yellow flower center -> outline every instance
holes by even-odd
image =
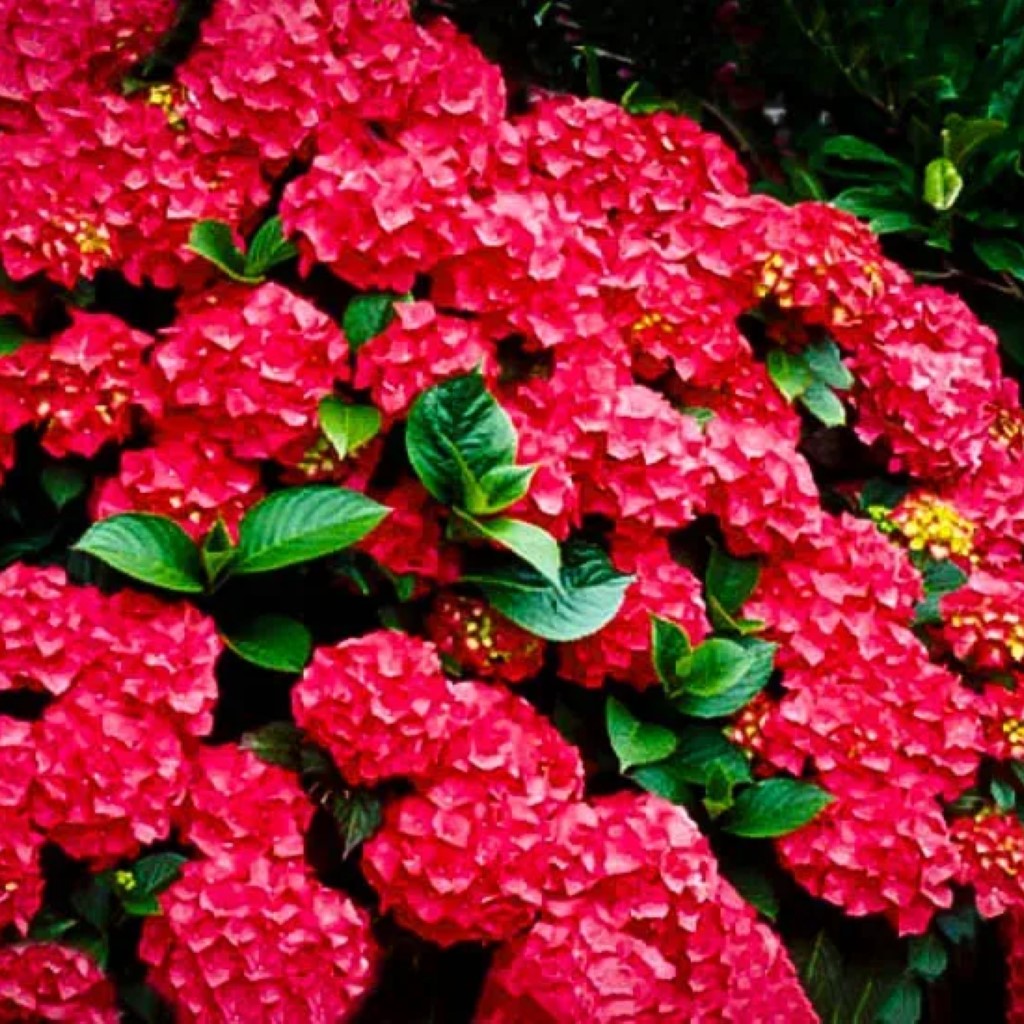
[[[114,880],[118,888],[124,892],[131,892],[136,888],[137,884],[134,876],[131,871],[123,870],[115,871]]]
[[[973,544],[976,526],[957,512],[954,507],[930,495],[921,495],[905,501],[891,513],[890,520],[912,551],[927,551],[933,558],[944,559],[953,555],[969,559],[973,557]]]
[[[1003,721],[1001,728],[1006,739],[1013,747],[1024,745],[1024,725],[1019,718],[1011,717]]]
[[[171,128],[176,131],[183,131],[186,127],[186,121],[178,105],[179,94],[174,85],[168,84],[158,84],[150,87],[147,94],[147,102],[163,111]]]
[[[992,437],[1001,442],[1007,447],[1019,452],[1024,450],[1024,412],[1014,409],[999,409],[990,428],[990,433]]]
[[[109,231],[105,225],[96,225],[86,220],[82,219],[68,225],[74,240],[82,255],[111,255],[111,248]]]

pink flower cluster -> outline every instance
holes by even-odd
[[[611,680],[643,691],[657,682],[650,651],[650,616],[681,624],[695,645],[712,631],[701,583],[674,555],[681,530],[715,519],[729,555],[758,559],[760,580],[743,610],[777,646],[781,684],[735,722],[761,774],[787,771],[823,786],[835,799],[814,822],[777,842],[782,862],[805,889],[855,915],[883,913],[904,933],[922,933],[960,884],[974,888],[983,915],[1024,913],[1024,829],[1001,811],[955,819],[948,806],[977,782],[982,761],[1024,758],[1024,635],[1019,617],[1024,541],[1024,415],[1000,368],[996,339],[956,297],[914,283],[855,218],[817,202],[788,206],[751,192],[736,154],[681,115],[632,116],[612,103],[541,94],[511,114],[502,75],[445,20],[415,21],[403,0],[218,0],[172,80],[122,93],[120,81],[174,17],[167,0],[0,1],[0,23],[13,55],[0,71],[0,316],[14,318],[28,340],[0,359],[0,473],[14,465],[14,432],[34,436],[49,459],[98,460],[92,515],[132,510],[172,516],[198,539],[220,518],[232,529],[273,480],[322,479],[368,491],[395,511],[360,547],[425,601],[427,641],[385,630],[320,649],[292,694],[292,714],[354,787],[404,780],[362,862],[383,909],[428,941],[500,943],[479,1011],[479,1021],[815,1020],[781,944],[723,878],[707,842],[683,810],[635,793],[588,800],[582,757],[529,701],[505,688],[543,674],[595,690]],[[126,591],[113,597],[69,584],[60,570],[15,566],[0,575],[0,691],[32,690],[51,699],[37,722],[0,722],[0,924],[24,931],[43,898],[38,851],[47,840],[99,871],[175,834],[198,854],[144,927],[141,950],[151,981],[187,1021],[239,1020],[262,1006],[269,1020],[347,1020],[375,980],[379,957],[364,910],[316,879],[302,857],[312,810],[292,777],[233,746],[207,746],[217,702],[215,627],[199,610]],[[591,637],[548,645],[457,590],[466,550],[444,533],[444,512],[393,454],[409,407],[427,387],[478,366],[518,432],[518,462],[538,464],[528,493],[507,512],[564,539],[579,529],[601,531],[612,563],[635,578],[618,616]],[[765,366],[764,345],[796,355],[831,340],[854,383],[837,392],[859,445],[911,487],[900,509],[833,515],[804,453],[809,417],[783,397]],[[86,958],[44,943],[0,948],[0,1017],[112,1018],[109,987]],[[260,283],[229,282],[186,245],[194,223],[215,218],[243,239],[275,209],[299,253],[297,267]],[[150,333],[85,303],[78,285],[110,277],[166,291],[174,321]],[[382,436],[342,461],[325,446],[317,409],[329,395],[378,407]],[[969,581],[940,602],[943,625],[914,630],[922,556],[958,565]],[[357,291],[394,292],[393,319],[371,340],[345,336],[334,300]],[[765,336],[753,342],[736,325],[755,312]]]

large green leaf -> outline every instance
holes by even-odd
[[[368,293],[354,297],[349,303],[343,314],[342,327],[351,350],[356,351],[387,328],[394,318],[394,305],[401,297],[394,293]]]
[[[747,838],[772,838],[788,834],[808,823],[834,799],[830,794],[813,784],[791,779],[775,778],[762,781],[743,790],[736,799],[732,812],[723,825],[726,831]]]
[[[625,773],[633,768],[649,765],[662,761],[673,753],[677,745],[676,735],[670,730],[660,725],[643,722],[635,717],[626,706],[614,698],[609,698],[606,705],[606,724],[612,747],[619,761],[621,771]]]
[[[282,491],[271,495],[253,507],[241,522],[237,555],[229,570],[233,576],[271,571],[305,562],[337,552],[362,539],[380,523],[390,510],[358,492],[327,486],[308,486]]]
[[[671,760],[684,780],[693,784],[706,785],[709,773],[716,764],[734,783],[751,782],[750,766],[745,754],[725,737],[720,729],[700,723],[689,723],[676,730],[679,745]]]
[[[632,577],[617,572],[600,549],[590,544],[571,542],[562,549],[563,562],[559,586],[553,584],[533,568],[518,560],[509,560],[487,572],[466,576],[465,580],[479,586],[487,599],[498,611],[529,632],[554,642],[569,642],[596,633],[617,614]]]
[[[254,278],[247,273],[245,256],[236,245],[232,230],[228,224],[214,220],[202,220],[193,224],[188,241],[188,248],[212,263],[228,276],[234,280],[246,283],[254,283]]]
[[[735,558],[716,545],[711,551],[705,578],[706,588],[709,594],[716,599],[721,608],[730,616],[737,613],[755,588],[760,574],[760,565],[756,559],[746,558]]]
[[[200,554],[195,544],[179,525],[165,517],[143,513],[128,513],[107,518],[92,525],[72,549],[91,555],[129,577],[162,589],[183,593],[201,594],[205,587]]]
[[[746,650],[748,657],[744,673],[732,687],[721,692],[706,696],[684,689],[667,691],[672,702],[684,714],[700,718],[715,718],[728,716],[745,706],[769,681],[774,665],[775,644],[750,638],[743,638],[736,642]]]
[[[870,186],[847,189],[832,200],[833,205],[867,221],[871,230],[878,234],[922,230],[922,226],[914,210],[914,198],[888,186]]]
[[[713,637],[706,640],[694,650],[689,670],[681,684],[684,692],[702,697],[718,696],[734,688],[748,671],[754,654],[736,641],[717,637]]]
[[[892,174],[904,180],[913,175],[912,169],[874,144],[860,138],[848,135],[840,135],[827,138],[819,148],[818,153],[823,159],[816,157],[815,161],[829,172],[838,176],[875,178],[885,174]]]
[[[1009,238],[977,239],[973,244],[975,253],[989,269],[997,273],[1007,273],[1024,282],[1024,244]]]
[[[307,628],[300,622],[287,616],[268,614],[262,615],[234,627],[222,635],[226,645],[240,657],[249,662],[265,669],[287,673],[300,673],[307,664],[312,652],[312,638]]]
[[[413,469],[431,495],[444,504],[461,507],[474,514],[488,512],[487,496],[480,483],[487,473],[498,467],[511,466],[516,459],[517,437],[511,420],[487,390],[483,376],[478,371],[451,379],[424,392],[416,400],[409,414],[406,430],[406,449]]]
[[[471,537],[487,540],[511,551],[535,569],[555,586],[560,586],[561,556],[557,540],[543,528],[527,522],[507,517],[479,520],[456,510],[454,515],[459,527]]]

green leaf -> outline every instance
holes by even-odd
[[[966,583],[968,578],[966,573],[955,563],[949,560],[929,561],[923,570],[922,577],[924,588],[926,594],[948,594],[958,589]]]
[[[461,507],[472,513],[479,513],[486,499],[479,482],[494,468],[514,465],[518,439],[511,420],[487,390],[483,376],[478,372],[453,378],[422,393],[411,407],[406,429],[406,448],[411,465],[421,481],[434,498],[446,505]]]
[[[694,793],[671,758],[660,762],[635,768],[627,774],[643,789],[676,804],[687,806],[695,801]]]
[[[235,547],[223,521],[219,518],[208,532],[203,541],[200,554],[203,567],[208,582],[211,588],[215,586],[224,575],[235,557]]]
[[[716,545],[712,547],[705,580],[707,592],[715,598],[719,605],[727,614],[732,615],[738,612],[755,588],[760,574],[760,564],[756,559],[746,558],[735,558]]]
[[[215,220],[201,220],[192,225],[187,248],[215,265],[231,279],[245,283],[255,283],[260,279],[249,277],[246,268],[246,258],[236,245],[233,233],[229,225]]]
[[[339,551],[362,539],[380,523],[390,510],[360,493],[342,488],[314,485],[281,491],[267,497],[250,509],[241,522],[237,555],[231,570],[233,576],[267,572],[310,561]]]
[[[370,441],[379,433],[382,423],[381,413],[374,406],[354,405],[345,403],[333,396],[327,396],[319,403],[319,420],[321,429],[334,448],[338,456],[342,460]]]
[[[460,527],[472,537],[488,540],[511,551],[535,569],[555,586],[559,586],[561,577],[561,556],[557,540],[544,529],[533,524],[511,518],[501,518],[479,521],[456,509],[453,514]]]
[[[872,478],[865,483],[859,498],[859,506],[863,511],[873,507],[882,507],[890,510],[898,506],[909,492],[909,484],[902,482],[889,481],[883,478]]]
[[[948,965],[948,954],[944,945],[940,939],[931,932],[922,936],[915,936],[910,939],[908,963],[909,968],[920,977],[928,981],[934,981],[944,973]]]
[[[878,1024],[918,1024],[922,1015],[922,996],[919,984],[913,980],[908,978],[900,981],[891,989],[877,1012],[875,1020]]]
[[[842,361],[841,353],[837,345],[832,340],[824,340],[808,347],[804,354],[810,371],[816,379],[833,388],[840,390],[848,390],[854,384],[854,378]]]
[[[162,912],[159,902],[155,895],[130,895],[121,899],[121,905],[128,916],[139,917],[159,916]]]
[[[716,718],[731,715],[747,704],[769,682],[774,666],[775,644],[749,638],[745,638],[737,642],[746,650],[749,658],[745,672],[733,687],[719,694],[704,696],[683,690],[669,695],[674,706],[684,714],[700,718]]]
[[[131,891],[133,895],[144,896],[153,896],[161,893],[180,877],[183,866],[188,862],[188,858],[174,852],[164,852],[141,857],[131,869],[137,887]]]
[[[717,696],[734,688],[749,670],[753,654],[735,641],[722,638],[712,637],[701,644],[694,650],[689,671],[682,681],[682,690],[686,693],[704,697]]]
[[[264,762],[297,772],[301,770],[304,733],[296,726],[289,722],[275,722],[243,735],[240,742],[241,747],[252,752]]]
[[[88,484],[88,477],[80,467],[64,464],[56,464],[43,468],[40,479],[41,486],[48,497],[58,511],[62,510],[85,492]]]
[[[373,836],[380,826],[382,818],[382,804],[372,793],[361,790],[356,790],[343,794],[335,794],[329,802],[328,809],[334,821],[337,833],[342,843],[342,858],[347,859],[358,846]]]
[[[162,516],[140,513],[130,513],[111,517],[93,524],[72,549],[89,554],[133,579],[164,589],[182,593],[202,593],[205,588],[199,551],[191,539],[179,525]]]
[[[480,497],[475,507],[467,510],[477,515],[488,515],[501,511],[520,500],[528,491],[537,467],[533,465],[520,466],[516,465],[501,465],[492,468],[483,474],[479,482]]]
[[[77,925],[78,921],[74,918],[65,917],[52,909],[44,907],[35,915],[30,924],[28,938],[38,941],[54,941],[58,940]]]
[[[274,216],[266,221],[258,230],[252,239],[245,258],[245,274],[252,278],[261,278],[272,268],[295,257],[298,251],[296,246],[284,238],[280,216]]]
[[[805,357],[801,354],[792,354],[777,348],[769,351],[767,358],[767,366],[770,377],[786,399],[791,402],[803,394],[815,380]]]
[[[311,656],[313,644],[310,632],[302,623],[290,617],[267,613],[235,627],[222,635],[225,643],[233,652],[246,661],[265,669],[286,673],[299,673],[306,667]]]
[[[71,903],[74,909],[84,921],[101,933],[105,933],[109,927],[113,908],[113,892],[107,880],[101,876],[94,876],[71,893]]]
[[[1024,245],[1010,238],[993,238],[975,240],[973,246],[975,253],[988,268],[997,273],[1008,273],[1019,280],[1024,281]]]
[[[676,736],[671,730],[655,724],[645,723],[635,718],[626,706],[611,696],[606,703],[606,724],[611,744],[620,764],[620,769],[624,773],[635,767],[650,765],[663,760],[673,753],[677,744]]]
[[[993,118],[977,118],[967,119],[957,114],[951,114],[946,118],[942,136],[944,156],[958,167],[962,167],[970,155],[980,146],[989,140],[1004,133],[1007,128],[1006,122]]]
[[[940,914],[935,919],[936,926],[949,941],[956,945],[974,942],[977,936],[980,920],[978,913],[974,906],[968,902],[960,906]]]
[[[690,723],[676,730],[678,748],[669,761],[684,780],[693,784],[706,785],[710,773],[716,765],[736,784],[752,781],[749,762],[742,751],[727,739],[719,729],[704,724]]]
[[[835,799],[816,785],[792,779],[775,778],[762,781],[743,790],[737,799],[730,818],[724,825],[726,831],[745,838],[772,838],[788,834],[808,823]]]
[[[356,352],[366,343],[384,331],[394,319],[394,305],[401,297],[395,293],[386,292],[382,293],[369,293],[356,296],[349,302],[343,315],[342,328],[352,351]]]
[[[925,168],[922,198],[937,211],[945,211],[951,209],[962,191],[964,182],[954,163],[946,157],[940,157],[931,161]]]
[[[27,337],[16,320],[12,317],[0,317],[0,357],[14,353],[27,341]]]
[[[819,381],[814,381],[800,397],[801,402],[810,414],[826,426],[831,427],[840,426],[846,424],[846,411],[841,401],[829,387]]]
[[[777,918],[780,908],[779,898],[769,877],[762,869],[752,863],[741,865],[723,865],[726,876],[743,898],[768,920],[773,921]]]
[[[818,150],[822,155],[835,157],[841,161],[846,161],[879,165],[896,169],[902,172],[909,170],[901,161],[890,155],[876,145],[854,136],[842,135],[827,138]]]
[[[652,637],[651,641],[652,659],[656,674],[666,689],[672,689],[681,685],[681,681],[689,673],[692,654],[692,648],[687,634],[684,629],[672,622],[652,615]]]
[[[468,575],[464,581],[478,585],[492,606],[516,624],[537,636],[556,642],[568,642],[588,636],[603,628],[619,612],[626,590],[634,577],[617,572],[600,549],[587,543],[571,542],[564,546],[562,553],[563,562],[560,585],[556,587],[530,566],[515,560],[485,574]]]
[[[710,766],[707,777],[705,795],[703,801],[704,806],[712,818],[717,818],[733,807],[736,782],[729,774],[722,764],[716,762]]]
[[[1004,813],[1008,813],[1014,809],[1016,802],[1016,793],[1013,787],[1003,780],[996,778],[991,781],[990,786],[990,791],[993,799],[998,809]]]
[[[914,198],[886,186],[872,186],[847,189],[832,200],[833,205],[867,221],[871,230],[878,234],[894,233],[922,229],[913,208]]]

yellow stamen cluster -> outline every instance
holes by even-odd
[[[174,85],[166,84],[158,84],[150,87],[147,94],[147,102],[163,111],[171,128],[176,131],[183,131],[186,127],[186,121],[178,104],[179,94]]]
[[[975,851],[979,865],[985,870],[996,868],[1011,877],[1016,877],[1024,868],[1024,842],[1017,832],[996,838],[982,832],[975,837]],[[993,808],[984,808],[973,817],[980,824],[997,813]]]
[[[130,397],[126,392],[118,391],[113,391],[106,402],[96,406],[96,412],[98,416],[105,425],[109,426],[113,424],[115,415],[117,410],[129,402]]]
[[[114,873],[114,880],[117,887],[124,893],[131,893],[137,886],[137,882],[132,872],[125,870],[119,870]]]
[[[674,327],[666,320],[662,314],[655,312],[644,313],[630,328],[635,335],[652,331],[664,335],[671,335],[675,333]]]
[[[943,559],[955,556],[972,559],[976,526],[963,516],[952,506],[930,495],[919,495],[903,502],[891,515],[891,520],[912,551],[927,551],[934,559]]]
[[[792,307],[793,303],[792,289],[794,283],[785,275],[785,259],[778,253],[774,253],[768,257],[762,269],[760,282],[755,286],[755,295],[762,300],[770,295],[774,297],[779,307],[784,309]]]
[[[321,437],[306,451],[303,458],[298,464],[297,468],[309,478],[328,476],[335,472],[339,465],[334,447],[326,437]]]
[[[988,608],[978,611],[963,611],[952,615],[949,620],[949,624],[956,629],[966,628],[974,631],[982,639],[1005,650],[1014,662],[1024,662],[1024,625],[1019,614],[1014,612],[998,611]]]
[[[80,251],[84,255],[110,255],[112,251],[109,232],[105,225],[96,225],[86,220],[82,219],[68,224],[68,229]]]
[[[990,433],[993,438],[1001,442],[1007,447],[1019,452],[1024,452],[1024,412],[1016,409],[999,409],[990,428]]]
[[[1013,717],[1009,717],[1002,722],[1001,729],[1005,738],[1010,745],[1015,748],[1020,747],[1024,747],[1024,722],[1017,718]]]

